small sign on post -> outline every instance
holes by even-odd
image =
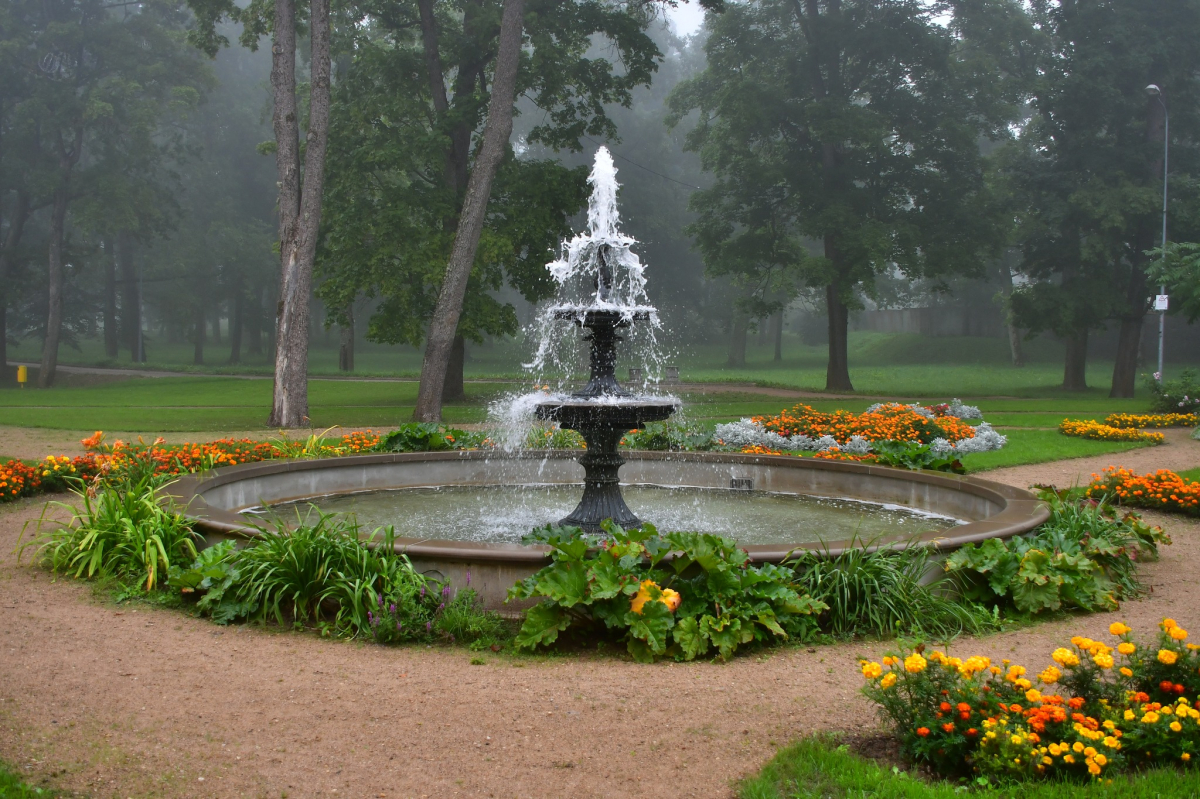
[[[1163,294],[1155,295],[1154,306],[1154,311],[1166,312],[1168,309],[1168,303],[1169,295]]]
[[[19,365],[17,368],[17,381],[21,388],[24,388],[28,380],[28,368],[24,365]]]

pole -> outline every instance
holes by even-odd
[[[1160,94],[1158,98],[1164,109],[1164,147],[1163,180],[1162,229],[1161,238],[1164,264],[1167,256],[1167,221],[1168,187],[1169,126],[1169,112]],[[1158,373],[1160,381],[1164,379],[1164,353],[1165,321],[1166,309],[1159,311],[1158,360]],[[1164,285],[1159,285],[1159,295],[1165,294],[1166,290]]]

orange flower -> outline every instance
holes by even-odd
[[[923,726],[916,729],[916,734],[921,737],[926,737],[930,734],[930,730],[926,727]]]

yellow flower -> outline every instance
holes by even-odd
[[[1073,764],[1076,762],[1073,755],[1068,754],[1063,757],[1064,762],[1069,764]]]
[[[1097,765],[1102,766],[1106,765],[1107,759],[1105,755],[1101,754],[1094,755],[1094,761]]]
[[[896,674],[894,672],[890,672],[884,676],[880,682],[880,688],[887,689],[893,686],[897,680]]]
[[[1174,732],[1180,732],[1182,729],[1182,725],[1177,721],[1173,721],[1169,726],[1170,730]]]
[[[1082,743],[1077,741],[1073,744],[1072,748],[1074,752],[1078,753],[1082,753],[1084,751],[1084,747]]]
[[[1027,690],[1025,694],[1026,700],[1030,702],[1037,702],[1041,697],[1041,693],[1036,689],[1032,689]]]
[[[1188,635],[1187,631],[1177,625],[1168,630],[1168,635],[1173,639],[1177,641],[1182,641],[1186,639]]]
[[[1124,712],[1124,718],[1126,721],[1130,721],[1134,719],[1135,715],[1134,711],[1130,709],[1126,709]]]
[[[882,664],[889,667],[898,661],[890,656],[885,656],[882,660]]]
[[[1109,631],[1111,635],[1118,636],[1124,635],[1131,632],[1131,628],[1121,622],[1115,622],[1109,626]]]
[[[1024,738],[1015,735],[1010,738],[1012,744],[1016,746],[1021,746],[1024,742]]]
[[[1098,653],[1093,656],[1093,660],[1101,669],[1110,669],[1115,664],[1112,656],[1106,653]]]
[[[1160,719],[1159,714],[1153,711],[1150,711],[1143,715],[1140,721],[1145,724],[1152,724],[1157,723]]]
[[[1076,654],[1065,648],[1059,648],[1053,651],[1051,656],[1054,661],[1064,667],[1072,667],[1079,665],[1079,659]]]
[[[1158,661],[1166,665],[1174,665],[1177,659],[1177,653],[1171,650],[1164,649],[1160,649],[1157,654]]]
[[[1164,630],[1169,630],[1172,628],[1177,626],[1177,622],[1171,618],[1164,618],[1160,625]]]
[[[915,652],[905,658],[904,665],[906,670],[910,673],[919,673],[925,670],[927,663],[926,659],[919,653]]]
[[[1123,676],[1132,678],[1133,674],[1132,670],[1126,667],[1122,667],[1119,671]]]
[[[1093,761],[1087,764],[1087,768],[1088,772],[1094,776],[1101,774],[1101,767]]]
[[[1044,684],[1051,685],[1056,683],[1061,676],[1061,672],[1055,666],[1049,666],[1039,674],[1039,679]]]
[[[1132,654],[1136,651],[1136,647],[1134,644],[1127,642],[1122,642],[1117,647],[1117,651],[1121,654],[1126,656]]]
[[[1185,762],[1189,762],[1191,758],[1190,754],[1185,752],[1181,755],[1181,759]]]
[[[1111,749],[1120,749],[1120,743],[1116,737],[1110,736],[1106,736],[1103,740],[1103,744],[1107,747]]]
[[[865,662],[862,666],[862,673],[865,678],[872,679],[877,679],[883,674],[883,668],[879,663],[873,662]]]

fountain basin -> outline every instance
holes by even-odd
[[[1028,492],[977,478],[902,470],[850,462],[779,456],[703,453],[624,452],[623,484],[650,486],[683,486],[728,492],[731,488],[854,500],[898,506],[960,520],[959,524],[922,533],[916,540],[941,550],[952,550],[967,543],[1016,535],[1033,529],[1048,517],[1047,508]],[[211,544],[227,538],[254,538],[256,522],[241,513],[247,509],[333,495],[420,487],[555,484],[580,484],[584,471],[570,451],[526,452],[512,455],[473,451],[367,455],[315,460],[272,461],[234,466],[180,479],[165,489]],[[408,555],[417,568],[463,588],[467,573],[486,605],[499,610],[511,585],[550,562],[546,547],[447,540],[431,529],[426,537],[398,538],[396,548]],[[857,544],[849,538],[744,546],[753,562],[780,562],[791,552],[808,549],[836,555]],[[876,546],[905,546],[911,536],[880,539]]]

